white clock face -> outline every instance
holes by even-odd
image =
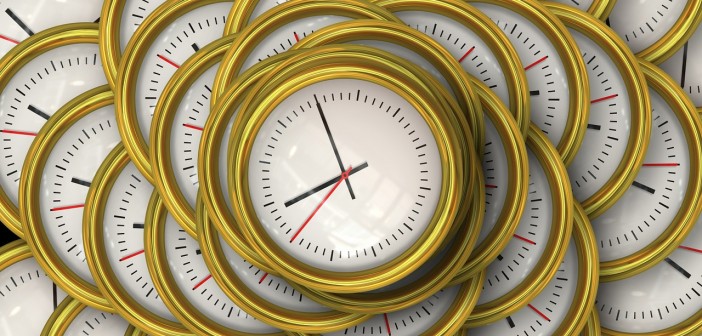
[[[680,85],[689,96],[697,108],[702,107],[702,64],[696,61],[702,56],[702,29],[697,29],[690,39],[685,43],[683,47],[667,60],[659,66],[674,79],[679,82]]]
[[[455,301],[459,294],[460,286],[453,286],[439,291],[427,299],[415,305],[405,309],[389,313],[381,314],[376,315],[370,319],[356,326],[351,327],[332,333],[324,334],[327,335],[391,335],[402,336],[417,335],[427,330],[439,322],[449,310],[451,306]]]
[[[124,336],[129,325],[128,322],[118,315],[104,312],[90,307],[85,307],[72,321],[65,331],[64,336]]]
[[[584,201],[607,185],[607,181],[614,175],[617,168],[624,157],[628,142],[631,127],[632,113],[628,97],[627,89],[621,74],[611,57],[596,43],[581,33],[573,29],[569,29],[579,47],[588,73],[590,90],[590,111],[586,134],[578,153],[568,169],[573,193],[577,201]]]
[[[671,108],[655,90],[649,90],[652,109],[652,125],[651,138],[643,166],[632,185],[624,195],[614,206],[592,221],[593,228],[595,232],[601,261],[609,261],[625,257],[639,251],[650,244],[667,229],[680,209],[685,196],[690,175],[689,166],[689,149],[682,126]]]
[[[49,28],[64,24],[78,22],[98,22],[101,13],[102,1],[96,0],[80,0],[76,1],[54,0],[2,0],[0,4],[0,26],[2,30],[0,34],[0,57],[4,56],[12,48],[30,36]]]
[[[19,180],[25,157],[34,138],[50,116],[71,99],[93,88],[106,84],[106,80],[99,57],[98,44],[74,44],[56,48],[42,54],[27,63],[14,75],[0,95],[0,138],[3,144],[3,154],[0,158],[0,185],[11,201],[18,203]]]
[[[275,243],[287,253],[306,264],[323,269],[346,272],[371,269],[394,259],[413,245],[428,226],[436,208],[441,190],[441,164],[437,144],[426,122],[412,105],[389,89],[366,81],[347,79],[338,79],[313,84],[299,90],[280,103],[263,123],[254,141],[249,166],[249,188],[253,207],[263,228]]]
[[[567,72],[556,48],[544,33],[535,25],[525,17],[507,8],[485,3],[470,3],[489,16],[506,35],[516,50],[524,67],[530,92],[530,106],[531,112],[530,119],[546,134],[553,144],[558,145],[566,131],[570,101],[570,96],[567,76]]]
[[[271,333],[280,331],[267,325],[251,316],[231,301],[213,279],[202,256],[198,242],[181,229],[170,214],[166,219],[164,234],[166,253],[170,268],[178,286],[190,303],[201,312],[214,321],[231,329],[252,333]],[[286,296],[292,288],[286,285],[286,290],[275,288],[266,288],[265,292],[274,292],[273,296]],[[261,281],[257,280],[263,277],[263,272],[259,270],[255,275],[257,283],[253,286],[265,288],[264,281],[267,277]],[[297,296],[293,294],[295,303],[302,303],[297,300]],[[270,276],[270,281],[276,277]],[[223,247],[227,244],[223,242]]]
[[[180,65],[200,48],[222,36],[227,14],[232,6],[232,2],[220,2],[203,6],[188,12],[174,21],[162,32],[158,36],[148,48],[136,79],[137,83],[134,95],[137,119],[144,140],[148,143],[153,112],[163,89]]]
[[[426,11],[402,11],[393,13],[411,27],[430,36],[450,52],[459,62],[465,71],[479,79],[499,96],[509,109],[509,94],[506,79],[501,67],[492,51],[482,39],[473,31],[464,25],[446,16]]]
[[[496,224],[499,218],[506,201],[508,186],[507,184],[509,180],[508,173],[507,155],[501,137],[490,118],[485,118],[485,142],[482,165],[485,181],[485,200],[486,202],[485,215],[477,244],[482,243]]]
[[[7,336],[38,335],[48,319],[58,305],[67,295],[56,286],[41,268],[34,258],[28,258],[17,262],[0,271],[0,333]]]
[[[89,283],[95,283],[85,260],[82,230],[83,209],[90,184],[94,176],[105,157],[120,140],[114,116],[114,106],[110,105],[94,111],[75,122],[59,139],[47,159],[42,175],[40,187],[44,192],[39,194],[38,200],[43,228],[55,252],[70,269]]]
[[[551,186],[539,161],[529,148],[528,153],[530,175],[526,206],[517,228],[512,239],[505,248],[487,268],[485,280],[478,304],[482,304],[496,299],[506,294],[522,282],[531,272],[543,254],[551,231],[552,220],[553,200],[550,190]]]
[[[153,187],[136,168],[130,161],[121,171],[112,188],[105,204],[105,210],[103,218],[104,241],[107,260],[118,281],[128,294],[141,306],[153,313],[165,319],[172,321],[177,321],[166,307],[155,288],[149,272],[144,252],[144,225],[149,199],[153,191]]]
[[[637,333],[650,333],[677,325],[702,310],[702,284],[702,223],[699,219],[694,228],[679,248],[663,261],[649,270],[626,279],[617,281],[600,283],[595,306],[599,314],[602,327],[620,332]]]
[[[124,51],[129,41],[137,29],[141,24],[155,9],[167,0],[121,0],[124,1],[122,14],[120,20],[120,30],[119,34],[120,50]]]
[[[675,1],[667,0],[640,0],[638,1],[617,1],[609,17],[609,24],[614,31],[625,41],[634,53],[638,53],[651,46],[663,37],[667,32],[671,30],[680,17],[688,2],[684,0]]]
[[[578,283],[578,263],[575,242],[571,240],[564,259],[554,277],[540,294],[525,307],[504,319],[482,327],[468,330],[468,335],[523,335],[538,336],[553,335],[555,330],[560,326],[566,316],[574,298]]]

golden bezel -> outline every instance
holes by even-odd
[[[91,284],[82,278],[66,265],[57,253],[45,231],[40,209],[39,200],[40,191],[43,186],[41,182],[44,168],[47,160],[57,142],[72,125],[85,116],[98,109],[113,104],[113,95],[108,85],[104,85],[88,91],[74,98],[59,109],[46,123],[36,137],[29,150],[22,171],[19,195],[19,209],[26,240],[37,261],[52,279],[58,285],[71,296],[85,304],[98,309],[109,312],[115,312],[110,303],[96,285]]]
[[[499,135],[507,161],[506,169],[508,181],[504,184],[507,188],[505,202],[491,231],[477,247],[475,247],[467,263],[452,281],[451,285],[467,280],[485,268],[494,260],[509,242],[518,225],[526,205],[528,186],[528,160],[525,142],[515,120],[498,97],[485,85],[477,79],[472,78],[474,86],[481,99],[482,108],[486,116],[493,124]]]
[[[475,195],[471,201],[469,213],[472,218],[464,222],[452,237],[456,237],[440,252],[435,253],[435,258],[444,252],[444,257],[437,260],[430,259],[427,264],[431,263],[433,267],[423,272],[422,276],[415,279],[407,285],[387,291],[378,291],[370,293],[338,294],[317,291],[291,283],[294,288],[311,299],[329,307],[344,311],[372,314],[387,313],[407,308],[427,299],[439,290],[447,287],[449,283],[465,264],[472,251],[470,248],[477,239],[477,233],[474,228],[478,228],[484,215],[485,193],[483,184],[475,184],[474,189]],[[214,265],[220,265],[223,259],[218,253],[213,256]]]
[[[652,242],[643,249],[625,257],[600,263],[600,280],[604,282],[618,280],[630,277],[645,271],[661,262],[668,256],[682,243],[694,226],[702,210],[700,195],[702,191],[702,139],[702,124],[696,109],[694,105],[677,83],[658,67],[640,59],[639,63],[645,75],[649,89],[655,90],[673,110],[684,132],[688,148],[690,177],[686,187],[685,196],[676,215],[668,227]]]
[[[259,81],[252,90],[259,94],[247,96],[234,123],[229,150],[230,190],[235,217],[249,243],[278,273],[294,282],[317,290],[340,293],[362,292],[387,286],[412,272],[434,254],[453,226],[461,199],[459,187],[464,185],[463,173],[473,168],[459,156],[461,147],[453,124],[449,122],[454,111],[441,105],[436,99],[437,95],[421,83],[433,84],[435,90],[444,91],[426,71],[421,79],[406,70],[417,67],[395,56],[377,49],[353,45],[338,45],[326,50],[321,47],[307,50],[282,62]],[[337,78],[355,79],[371,82],[388,88],[413,105],[428,124],[434,135],[442,162],[442,181],[441,192],[437,209],[427,228],[416,242],[398,257],[378,267],[359,272],[337,272],[321,270],[299,262],[280,249],[269,237],[258,220],[250,200],[248,185],[248,162],[253,141],[262,122],[276,106],[294,92],[308,85]],[[233,107],[222,98],[223,105],[218,103],[213,112],[218,114]]]
[[[584,211],[577,202],[572,203],[574,219],[573,224],[573,233],[570,243],[574,243],[577,251],[578,272],[577,279],[577,287],[571,304],[559,327],[551,335],[558,335],[571,336],[580,334],[583,329],[591,318],[591,314],[595,303],[595,297],[597,292],[599,271],[598,262],[598,257],[594,234],[588,219]],[[480,325],[473,325],[469,320],[466,324],[468,334],[470,334],[469,328],[477,327]]]
[[[617,0],[592,0],[591,4],[587,11],[591,15],[603,21],[608,18],[610,13],[615,5]],[[553,0],[549,1],[550,0],[540,0],[541,2],[546,3],[550,3],[554,2]]]
[[[659,64],[669,58],[683,46],[696,30],[702,19],[702,0],[687,0],[687,3],[675,24],[671,28],[665,35],[653,44],[636,54],[636,56],[652,63]],[[628,0],[620,0],[623,2]]]
[[[10,266],[25,259],[33,257],[32,253],[27,244],[22,240],[18,239],[4,245],[0,247],[0,272],[1,272]]]
[[[567,172],[557,152],[548,139],[536,126],[532,124],[527,141],[527,147],[537,159],[545,174],[552,200],[551,225],[549,236],[543,253],[530,272],[516,287],[504,295],[494,300],[476,306],[467,321],[476,325],[483,325],[505,318],[523,307],[534,299],[548,284],[555,275],[565,254],[572,231],[573,214],[572,209],[573,199]]]
[[[451,19],[463,25],[481,38],[491,50],[503,70],[509,94],[509,102],[505,102],[515,118],[524,137],[526,138],[530,122],[529,117],[529,96],[526,75],[518,55],[510,42],[499,27],[488,17],[474,7],[461,0],[446,0],[430,2],[419,0],[381,0],[374,3],[394,13],[405,11],[422,11],[435,13]],[[481,138],[474,133],[477,139]],[[475,144],[483,144],[482,141]]]
[[[225,55],[219,68],[212,88],[211,107],[215,105],[225,90],[241,72],[243,63],[258,44],[278,28],[295,21],[312,16],[334,15],[356,19],[373,19],[400,22],[394,15],[382,8],[365,1],[351,0],[299,0],[283,2],[259,17],[245,27],[237,27],[231,26],[233,30],[224,33],[240,33],[239,35]],[[256,1],[236,1],[230,13],[239,13],[238,6],[250,6],[255,7]]]
[[[516,13],[528,20],[544,33],[558,53],[559,58],[565,69],[569,95],[569,103],[568,118],[563,136],[558,144],[554,144],[560,154],[566,166],[570,164],[579,150],[585,134],[590,107],[589,98],[589,84],[587,80],[587,72],[578,48],[575,42],[562,23],[544,6],[534,0],[522,0],[518,1],[508,0],[468,0],[468,4],[481,3],[495,5]]]
[[[140,70],[149,48],[156,39],[171,23],[187,13],[201,7],[212,4],[224,2],[233,2],[233,0],[168,0],[147,17],[137,30],[125,49],[117,71],[118,76],[115,88],[115,98],[116,110],[121,112],[116,114],[119,131],[126,149],[135,164],[149,182],[153,182],[152,175],[152,168],[150,160],[150,148],[143,136],[140,129],[136,108],[135,95]]]
[[[583,329],[580,334],[582,336],[601,336],[601,329],[598,311],[593,307],[589,315],[590,315],[586,325]]]
[[[213,277],[224,293],[239,307],[258,320],[280,329],[287,330],[326,332],[336,330],[348,325],[354,325],[365,320],[371,316],[359,314],[353,314],[330,310],[326,312],[316,313],[295,311],[272,305],[259,296],[243,283],[238,276],[231,268],[223,255],[214,255],[222,252],[222,247],[219,240],[219,235],[211,225],[197,228],[199,233],[198,239],[202,250],[202,256]],[[155,192],[151,198],[147,220],[147,254],[153,262],[149,265],[157,276],[154,281],[166,304],[177,309],[182,321],[186,321],[191,329],[203,334],[231,334],[232,331],[216,324],[194,308],[180,291],[170,270],[169,261],[166,255],[166,243],[164,239],[167,212],[159,195]],[[239,296],[233,296],[232,289],[245,298],[238,301]],[[237,335],[258,335],[238,332]],[[212,260],[221,261],[213,267]],[[259,313],[258,307],[263,309],[264,313]],[[207,223],[201,220],[197,223]]]
[[[547,6],[564,25],[581,33],[601,47],[616,65],[626,86],[631,108],[631,115],[630,132],[624,156],[614,173],[598,191],[581,203],[590,218],[595,218],[611,207],[626,191],[633,182],[643,162],[650,138],[651,119],[650,110],[650,100],[646,86],[646,81],[636,58],[624,42],[616,34],[613,30],[600,21],[591,16],[571,7],[556,3],[548,3]]]
[[[7,85],[14,76],[22,67],[35,58],[43,53],[56,48],[67,45],[83,43],[92,43],[97,44],[98,40],[98,25],[93,23],[77,23],[73,24],[68,24],[48,29],[38,33],[23,41],[4,56],[0,61],[0,92],[4,90]],[[23,239],[24,237],[18,206],[10,199],[2,188],[0,188],[0,221],[16,235]]]
[[[51,315],[45,325],[41,333],[42,336],[59,336],[64,335],[66,331],[74,321],[75,319],[87,306],[81,303],[77,300],[69,296],[67,296]],[[133,326],[130,325],[126,330],[124,336],[128,336],[133,335]]]
[[[119,143],[110,153],[101,165],[92,182],[86,201],[83,219],[83,235],[87,261],[94,278],[98,286],[106,295],[107,300],[113,305],[114,309],[128,321],[136,327],[149,333],[160,335],[192,335],[190,331],[180,323],[167,320],[153,313],[143,306],[124,289],[114,272],[108,259],[104,241],[104,234],[103,223],[105,212],[105,207],[111,191],[117,179],[124,168],[131,160],[123,145]]]
[[[179,224],[193,237],[197,237],[195,210],[186,199],[176,179],[171,156],[171,137],[174,127],[173,123],[180,105],[191,86],[203,73],[220,61],[236,35],[229,35],[213,42],[204,47],[185,62],[175,73],[164,89],[154,112],[150,138],[152,148],[151,153],[151,165],[153,169],[153,180],[160,193],[167,208]],[[209,110],[209,106],[204,107]]]
[[[164,239],[167,211],[158,192],[154,190],[150,199],[145,223],[146,227],[145,236],[145,248],[147,259],[151,261],[148,265],[150,273],[154,275],[154,284],[163,301],[179,320],[183,322],[190,330],[203,335],[239,335],[243,336],[264,335],[283,335],[283,332],[263,334],[249,333],[227,328],[207,317],[190,303],[176,283],[176,279],[171,272]]]
[[[453,56],[446,51],[443,47],[427,35],[409,27],[404,24],[388,21],[366,19],[364,20],[354,20],[342,22],[321,28],[306,37],[291,47],[291,50],[305,49],[330,44],[352,44],[364,41],[379,41],[396,45],[407,49],[417,54],[430,63],[441,75],[447,81],[460,109],[457,118],[460,126],[466,134],[473,134],[472,148],[480,148],[484,142],[484,123],[479,100],[473,89],[469,75],[461,69],[460,65]],[[466,150],[471,156],[476,154],[471,150]]]
[[[120,31],[121,29],[121,21],[126,1],[122,0],[104,0],[101,12],[101,18],[99,24],[99,42],[101,61],[109,86],[115,89],[119,63],[122,56]]]

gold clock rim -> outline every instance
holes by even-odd
[[[73,23],[59,26],[45,30],[34,35],[23,41],[4,56],[0,61],[0,92],[3,91],[9,82],[19,70],[25,65],[43,53],[62,46],[85,43],[98,43],[98,25],[95,23]],[[17,236],[24,239],[23,223],[20,218],[19,205],[14,203],[0,186],[0,221]]]
[[[515,118],[524,138],[527,136],[529,125],[529,96],[526,76],[521,62],[514,48],[502,31],[490,18],[466,2],[457,0],[447,0],[432,2],[428,2],[420,0],[379,0],[373,2],[379,6],[383,7],[394,13],[405,11],[426,11],[445,16],[465,26],[466,29],[472,31],[484,41],[500,65],[507,84],[510,99],[508,108]],[[483,140],[475,143],[482,144]],[[481,139],[475,134],[477,139]]]
[[[55,310],[47,321],[41,333],[42,336],[47,336],[64,335],[66,331],[75,320],[75,319],[87,306],[81,303],[77,300],[69,296],[67,296]],[[124,336],[132,335],[131,329],[133,329],[133,326],[128,324]]]
[[[585,326],[581,332],[581,336],[601,336],[602,334],[599,317],[597,310],[593,307],[589,315],[589,319]]]
[[[580,203],[590,218],[595,218],[614,205],[623,195],[634,180],[643,162],[650,138],[650,101],[645,78],[637,60],[626,45],[616,33],[602,22],[593,17],[568,6],[550,2],[546,5],[565,26],[581,33],[604,50],[617,67],[626,86],[631,112],[631,124],[624,156],[613,173],[602,187]]]
[[[167,320],[151,312],[128,293],[117,278],[107,256],[104,241],[104,224],[105,206],[110,196],[113,187],[124,168],[132,162],[124,146],[120,142],[108,155],[99,168],[93,180],[86,199],[85,210],[83,218],[83,242],[86,247],[86,259],[96,283],[117,312],[130,323],[140,329],[152,334],[183,335],[191,335],[191,332],[180,323]]]
[[[665,230],[653,241],[644,248],[625,257],[600,263],[601,273],[601,281],[605,282],[624,279],[646,271],[661,262],[668,256],[682,243],[694,226],[698,217],[702,211],[701,197],[702,189],[702,145],[702,123],[694,105],[682,89],[664,72],[653,64],[640,60],[639,62],[648,83],[647,89],[652,89],[661,96],[669,107],[671,107],[683,130],[688,147],[688,154],[690,158],[690,176],[682,203],[674,218]]]
[[[121,20],[123,14],[126,1],[114,0],[104,0],[101,10],[101,18],[99,24],[99,45],[101,60],[107,81],[111,88],[115,88],[116,84],[117,70],[122,54],[121,47],[121,38],[120,34]]]
[[[70,127],[82,118],[98,109],[112,104],[112,93],[107,84],[87,91],[76,97],[61,107],[46,123],[36,137],[29,150],[22,171],[22,178],[24,183],[20,184],[19,197],[19,210],[23,226],[25,240],[32,251],[36,260],[42,267],[50,278],[71,296],[89,306],[108,312],[114,312],[112,305],[96,285],[91,284],[66,265],[50,240],[44,226],[39,205],[39,191],[42,186],[41,182],[44,168],[48,159],[56,144]]]
[[[551,213],[552,221],[548,239],[543,253],[527,276],[514,288],[497,299],[477,305],[466,321],[470,324],[476,326],[488,324],[507,317],[525,306],[545,288],[557,272],[561,261],[564,257],[572,231],[574,215],[572,211],[573,198],[567,172],[556,150],[545,135],[532,123],[527,141],[527,148],[537,160],[547,179],[552,200],[552,209]]]
[[[238,32],[239,36],[225,54],[216,75],[212,90],[211,107],[215,106],[228,86],[242,73],[241,69],[243,64],[260,41],[280,27],[288,23],[305,18],[324,15],[335,15],[355,19],[364,18],[400,22],[395,16],[383,8],[364,1],[352,0],[299,0],[284,2],[267,11]],[[234,33],[236,31],[229,31],[224,34]],[[234,6],[231,12],[234,13]]]
[[[406,76],[406,69],[413,68],[412,64],[380,50],[350,45],[342,45],[334,52],[326,52],[319,48],[309,49],[282,62],[253,88],[259,95],[247,97],[234,123],[229,151],[230,163],[230,186],[235,216],[243,228],[244,237],[270,266],[292,281],[318,290],[343,293],[366,291],[386,286],[415,269],[435,252],[450,230],[456,215],[456,202],[461,201],[456,186],[463,185],[463,162],[456,151],[460,147],[450,120],[451,110],[444,108],[430,97],[438,97],[420,83],[434,83],[427,73],[423,80],[413,76]],[[319,269],[299,262],[276,245],[260,225],[251,204],[248,186],[248,163],[252,142],[262,121],[278,103],[300,88],[318,82],[339,78],[350,78],[372,82],[387,87],[413,105],[428,124],[437,142],[442,163],[442,190],[437,208],[427,228],[418,240],[402,254],[380,266],[358,272],[337,272]],[[232,107],[225,104],[219,104],[215,113]],[[371,53],[386,55],[382,59],[374,56],[367,57]],[[311,74],[311,66],[316,67]],[[433,87],[440,92],[440,87]]]
[[[0,247],[0,272],[20,261],[34,257],[29,247],[24,240],[17,239]]]
[[[115,107],[121,113],[116,113],[118,127],[123,143],[134,163],[147,180],[153,184],[153,174],[150,159],[151,145],[147,144],[146,140],[142,134],[138,118],[135,96],[139,74],[149,48],[162,32],[174,21],[191,11],[209,5],[220,3],[233,2],[233,0],[168,0],[159,6],[144,20],[126,46],[117,69],[116,85],[114,89],[115,93]]]
[[[568,84],[569,102],[568,117],[563,135],[558,144],[554,144],[567,167],[572,162],[579,150],[584,138],[590,109],[589,96],[589,83],[586,69],[576,43],[563,24],[546,7],[534,0],[522,0],[518,1],[508,0],[467,0],[469,4],[479,3],[491,5],[517,13],[536,26],[544,33],[558,53],[559,58],[565,70]]]
[[[173,165],[171,153],[172,146],[171,137],[174,131],[174,123],[179,106],[184,101],[186,92],[203,73],[220,61],[236,35],[232,34],[219,39],[207,45],[187,60],[176,72],[164,89],[155,109],[151,129],[150,143],[152,144],[151,157],[151,165],[153,169],[153,179],[155,184],[162,196],[164,202],[169,211],[180,225],[193,237],[197,237],[195,208],[186,199],[182,188],[178,183]],[[241,254],[249,255],[254,252]],[[210,106],[204,107],[209,110]]]

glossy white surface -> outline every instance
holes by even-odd
[[[675,54],[659,66],[672,77],[683,89],[689,96],[697,107],[702,107],[702,62],[697,61],[702,57],[702,29],[698,28],[683,47],[678,50]]]
[[[88,336],[92,335],[99,336],[124,336],[126,331],[129,326],[128,322],[118,315],[104,312],[90,307],[85,307],[73,320],[66,330],[63,336]]]
[[[143,21],[159,6],[167,0],[116,0],[119,1],[124,1],[122,16],[120,18],[120,24],[119,39],[121,51],[124,51],[129,41]]]
[[[689,1],[685,0],[626,0],[622,1],[617,1],[609,17],[609,24],[628,45],[633,52],[637,53],[649,47],[659,40],[670,30],[680,17],[685,7]]]

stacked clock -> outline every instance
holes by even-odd
[[[702,16],[702,0],[433,0],[45,0],[1,0],[0,17],[0,220],[5,226],[0,251],[0,335],[700,335],[702,328],[702,218],[702,133],[697,34]]]

